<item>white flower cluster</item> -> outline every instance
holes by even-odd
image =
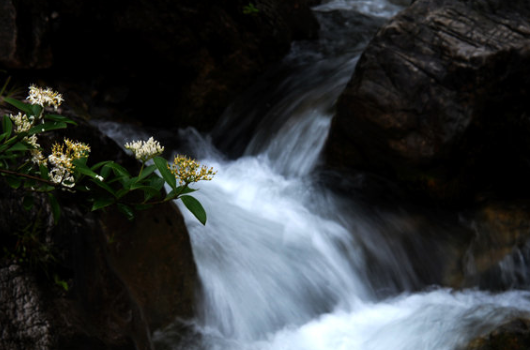
[[[28,119],[27,115],[20,112],[15,116],[16,115],[10,115],[10,119],[12,120],[15,125],[14,132],[17,133],[27,132],[33,125],[33,124],[32,120]]]
[[[34,85],[31,85],[29,89],[29,95],[27,98],[31,104],[36,104],[42,106],[42,107],[53,106],[55,110],[62,104],[63,100],[62,95],[48,87],[46,88],[41,88]]]
[[[150,137],[147,141],[134,141],[130,143],[125,143],[125,148],[131,150],[137,159],[144,163],[148,160],[153,158],[160,154],[164,151],[164,147],[161,146],[159,142]]]
[[[73,176],[68,169],[60,166],[56,166],[49,172],[50,180],[56,184],[60,184],[65,187],[70,188],[74,187],[75,185],[75,180]],[[52,161],[49,158],[50,162]]]
[[[52,182],[63,185],[65,187],[71,188],[75,186],[75,180],[73,176],[74,165],[72,164],[73,160],[88,156],[91,148],[86,144],[72,141],[66,138],[65,137],[63,145],[56,143],[52,146],[52,153],[48,157],[48,161],[54,168],[48,173]]]

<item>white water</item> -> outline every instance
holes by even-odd
[[[267,107],[240,157],[229,161],[204,137],[189,129],[181,131],[180,137],[187,139],[188,146],[203,163],[214,167],[218,172],[213,181],[199,183],[200,191],[194,193],[208,212],[207,226],[200,225],[186,210],[182,210],[189,230],[202,287],[199,296],[197,320],[186,321],[196,334],[183,344],[171,327],[156,332],[154,338],[158,349],[252,350],[454,350],[464,345],[475,336],[484,334],[511,317],[530,314],[530,292],[516,291],[495,294],[474,290],[456,292],[431,286],[440,279],[439,262],[450,253],[450,244],[439,236],[451,236],[451,228],[439,226],[429,229],[414,224],[407,210],[397,206],[394,211],[380,209],[355,197],[355,191],[347,195],[338,194],[321,185],[319,157],[329,129],[335,101],[351,76],[360,51],[369,37],[358,31],[355,35],[363,40],[352,44],[336,38],[347,49],[336,44],[332,34],[324,32],[316,50],[309,42],[294,47],[290,58],[297,69],[270,93],[271,98],[260,98],[251,111],[243,115],[226,115],[226,124],[220,126],[223,137],[238,137],[230,133],[238,123]],[[338,16],[346,24],[372,17],[375,23],[396,13],[401,7],[383,0],[360,1],[339,0],[326,3],[316,8],[325,29],[330,28]],[[359,176],[359,186],[363,187],[363,176]]]

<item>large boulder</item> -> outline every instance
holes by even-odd
[[[193,126],[209,129],[229,103],[269,66],[279,61],[288,51],[292,40],[315,37],[318,25],[309,7],[316,0],[258,0],[250,2],[245,0],[181,0],[139,0],[112,2],[102,0],[60,1],[9,0],[2,2],[6,12],[0,12],[0,19],[5,19],[0,25],[0,46],[7,49],[0,53],[0,68],[17,68],[17,78],[26,75],[28,80],[43,78],[47,83],[68,82],[80,95],[80,106],[87,104],[89,113],[97,117],[136,118],[150,125]],[[33,68],[47,68],[42,72]]]
[[[528,193],[530,170],[528,162],[530,122],[530,5],[529,1],[475,0],[465,1],[443,0],[418,0],[393,18],[381,29],[365,50],[351,80],[339,100],[326,151],[327,162],[334,167],[353,168],[373,171],[404,182],[437,199],[471,199],[479,193],[488,191],[517,196],[522,192]]]
[[[0,348],[12,350],[25,349],[71,349],[152,350],[151,334],[157,329],[168,325],[178,319],[188,319],[193,317],[194,296],[197,285],[197,273],[187,230],[177,207],[172,203],[165,203],[137,213],[134,221],[130,222],[120,213],[111,209],[104,213],[92,212],[83,199],[83,194],[57,191],[56,195],[61,205],[62,214],[57,226],[53,221],[52,209],[46,195],[35,194],[33,207],[29,210],[24,209],[24,190],[9,187],[3,177],[0,178],[0,245],[3,254],[0,260]],[[92,149],[88,162],[93,163],[107,159],[113,159],[130,169],[138,166],[135,160],[126,154],[111,140],[83,120],[75,119],[80,125],[54,134],[54,139],[64,136],[90,144]],[[50,141],[43,137],[38,140],[48,150]],[[61,289],[58,285],[68,286],[68,290]]]

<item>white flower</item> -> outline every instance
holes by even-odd
[[[34,164],[41,165],[47,167],[47,160],[39,149],[33,149],[29,151],[32,157],[31,156],[31,160]]]
[[[32,126],[32,121],[29,120],[26,114],[22,114],[20,111],[16,116],[14,115],[10,115],[10,119],[12,120],[15,125],[14,132],[17,133],[27,132]]]
[[[137,159],[145,163],[146,161],[155,157],[160,154],[164,151],[164,147],[161,146],[159,142],[150,137],[147,141],[134,141],[130,143],[125,143],[125,148],[131,150]]]
[[[71,188],[75,186],[74,178],[70,172],[66,168],[58,166],[59,167],[54,167],[49,173],[49,174],[51,181],[57,184],[60,184],[65,187]]]
[[[32,84],[29,89],[29,95],[27,98],[31,104],[36,104],[42,106],[42,107],[53,106],[55,110],[62,104],[63,100],[62,95],[54,91],[50,87],[44,89],[36,86]]]
[[[95,178],[100,181],[104,181],[104,178],[102,176],[98,175],[96,175]]]
[[[24,137],[22,140],[32,146],[32,147],[36,149],[40,148],[40,146],[38,142],[37,141],[37,137],[34,133],[34,135]]]

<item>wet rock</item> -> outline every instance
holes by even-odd
[[[471,341],[465,350],[524,350],[530,348],[530,320],[527,319],[517,318],[499,327],[485,336],[477,338]]]
[[[350,82],[338,102],[326,152],[328,163],[337,168],[354,168],[373,171],[403,182],[413,189],[435,198],[453,201],[473,198],[477,193],[486,190],[513,196],[529,189],[527,180],[530,172],[526,155],[530,150],[527,134],[530,130],[530,49],[530,26],[527,19],[530,14],[530,3],[521,0],[508,3],[498,0],[451,1],[447,0],[417,0],[383,27],[365,50]]]
[[[468,243],[461,247],[461,259],[447,280],[447,284],[455,288],[476,287],[489,290],[506,290],[516,288],[526,288],[530,287],[528,264],[530,260],[530,214],[528,201],[506,202],[491,201],[482,205],[478,209],[466,214],[462,223],[470,229],[473,233]]]

